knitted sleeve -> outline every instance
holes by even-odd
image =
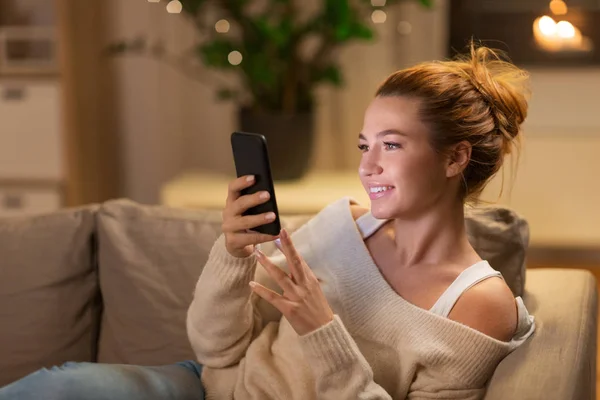
[[[374,382],[372,369],[360,351],[356,343],[344,326],[339,316],[335,315],[333,320],[328,324],[306,335],[300,337],[300,343],[316,378],[316,390],[320,400],[348,400],[352,399],[371,400],[392,400],[392,398],[381,386]]]
[[[187,313],[187,331],[189,340],[199,362],[212,368],[222,368],[236,364],[241,360],[254,337],[259,333],[262,326],[262,316],[255,306],[256,296],[251,294],[249,283],[255,276],[257,262],[254,255],[244,258],[236,258],[226,251],[224,235],[221,235],[212,247],[208,260],[197,283],[193,299]]]

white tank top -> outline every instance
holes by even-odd
[[[459,275],[444,292],[429,311],[447,318],[454,306],[463,293],[476,284],[486,279],[494,277],[502,277],[501,273],[493,269],[487,261],[483,260],[474,264],[463,271]],[[364,240],[365,240],[377,231],[387,220],[381,220],[374,218],[370,211],[356,219],[356,224]]]

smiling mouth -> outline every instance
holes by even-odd
[[[390,194],[395,188],[392,186],[370,186],[367,191],[370,199],[371,200],[376,200]]]
[[[394,188],[393,186],[372,186],[374,187],[369,187],[369,191],[368,189],[369,194],[374,194],[381,193],[385,192]]]

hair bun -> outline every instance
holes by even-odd
[[[520,126],[526,118],[528,109],[528,99],[530,95],[529,74],[511,63],[507,56],[502,52],[485,47],[477,47],[471,42],[470,52],[464,60],[467,72],[473,84],[489,105],[495,119],[498,131],[507,142],[507,153],[513,139],[520,133]]]

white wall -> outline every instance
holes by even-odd
[[[208,72],[202,75],[202,82],[187,77],[160,62],[128,56],[113,61],[117,69],[120,131],[123,141],[125,196],[144,203],[157,203],[161,185],[176,174],[187,169],[199,169],[223,172],[233,172],[229,140],[229,135],[237,126],[236,108],[233,103],[216,101],[214,95],[215,86],[210,84],[215,75]],[[315,150],[314,169],[354,168],[356,160],[356,138],[362,122],[362,113],[379,82],[394,69],[397,55],[393,50],[395,37],[391,23],[377,26],[379,41],[374,44],[359,43],[346,49],[340,54],[347,83],[341,90],[324,87],[319,91],[319,109],[317,117],[317,145]],[[166,37],[170,50],[177,52],[192,44],[196,33],[183,16],[166,14],[164,7],[165,2],[154,3],[138,0],[108,0],[107,6],[111,15],[110,40],[145,34],[155,37]]]
[[[600,69],[576,69],[556,70],[530,69],[533,93],[530,103],[530,111],[523,130],[524,142],[516,178],[512,185],[512,194],[507,190],[511,188],[510,170],[506,170],[506,191],[500,200],[523,214],[530,222],[532,244],[600,247],[600,179],[597,175],[600,171],[600,101],[597,96],[600,91]],[[501,180],[499,176],[486,191],[486,199],[496,199],[499,192]]]
[[[484,194],[482,199],[509,206],[527,218],[530,225],[532,245],[549,246],[583,246],[600,247],[600,178],[595,176],[600,170],[600,71],[594,68],[556,69],[530,68],[532,91],[529,113],[523,131],[524,141],[514,182],[510,165],[514,164],[513,159],[507,159],[504,173],[504,190],[498,199],[503,180],[503,174],[499,174],[490,184]],[[399,37],[399,68],[417,62],[445,57],[448,3],[438,1],[433,13],[425,11],[414,4],[406,4],[402,16],[413,25],[412,35]]]
[[[525,141],[516,181],[510,192],[510,171],[506,172],[507,189],[499,202],[514,208],[530,221],[533,244],[581,245],[600,246],[600,180],[596,175],[600,170],[600,102],[595,95],[600,92],[600,69],[547,70],[532,69],[533,96],[524,133]],[[229,145],[229,133],[237,126],[234,104],[215,102],[211,86],[193,81],[154,61],[127,59],[117,61],[120,73],[121,127],[125,140],[126,196],[142,202],[157,202],[159,189],[164,182],[183,170],[191,168],[231,171],[232,167]],[[325,87],[320,90],[317,123],[317,144],[314,169],[356,169],[359,155],[356,149],[356,138],[362,124],[362,115],[378,84],[393,70],[425,60],[437,59],[445,56],[448,2],[439,0],[434,11],[424,10],[413,3],[401,4],[384,25],[377,26],[379,41],[374,44],[354,44],[340,53],[347,84],[342,90],[336,90]],[[114,37],[143,32],[168,36],[173,47],[184,46],[192,40],[194,32],[183,24],[181,17],[165,14],[163,3],[153,4],[137,0],[109,0],[113,18]],[[396,26],[402,19],[412,24],[412,34],[403,36],[397,34]],[[487,199],[496,199],[499,190],[500,176],[493,182],[483,196]]]
[[[207,84],[188,77],[164,62],[148,58],[128,55],[113,60],[118,80],[119,135],[122,141],[124,196],[143,203],[158,203],[160,186],[183,170],[196,167],[224,171],[231,167],[229,161],[228,135],[232,131],[233,109],[232,104],[216,104],[212,90]],[[181,15],[168,14],[165,10],[165,3],[150,3],[138,0],[107,0],[111,22],[109,42],[124,38],[133,38],[140,34],[165,40],[170,52],[176,53],[192,44],[195,32]]]

